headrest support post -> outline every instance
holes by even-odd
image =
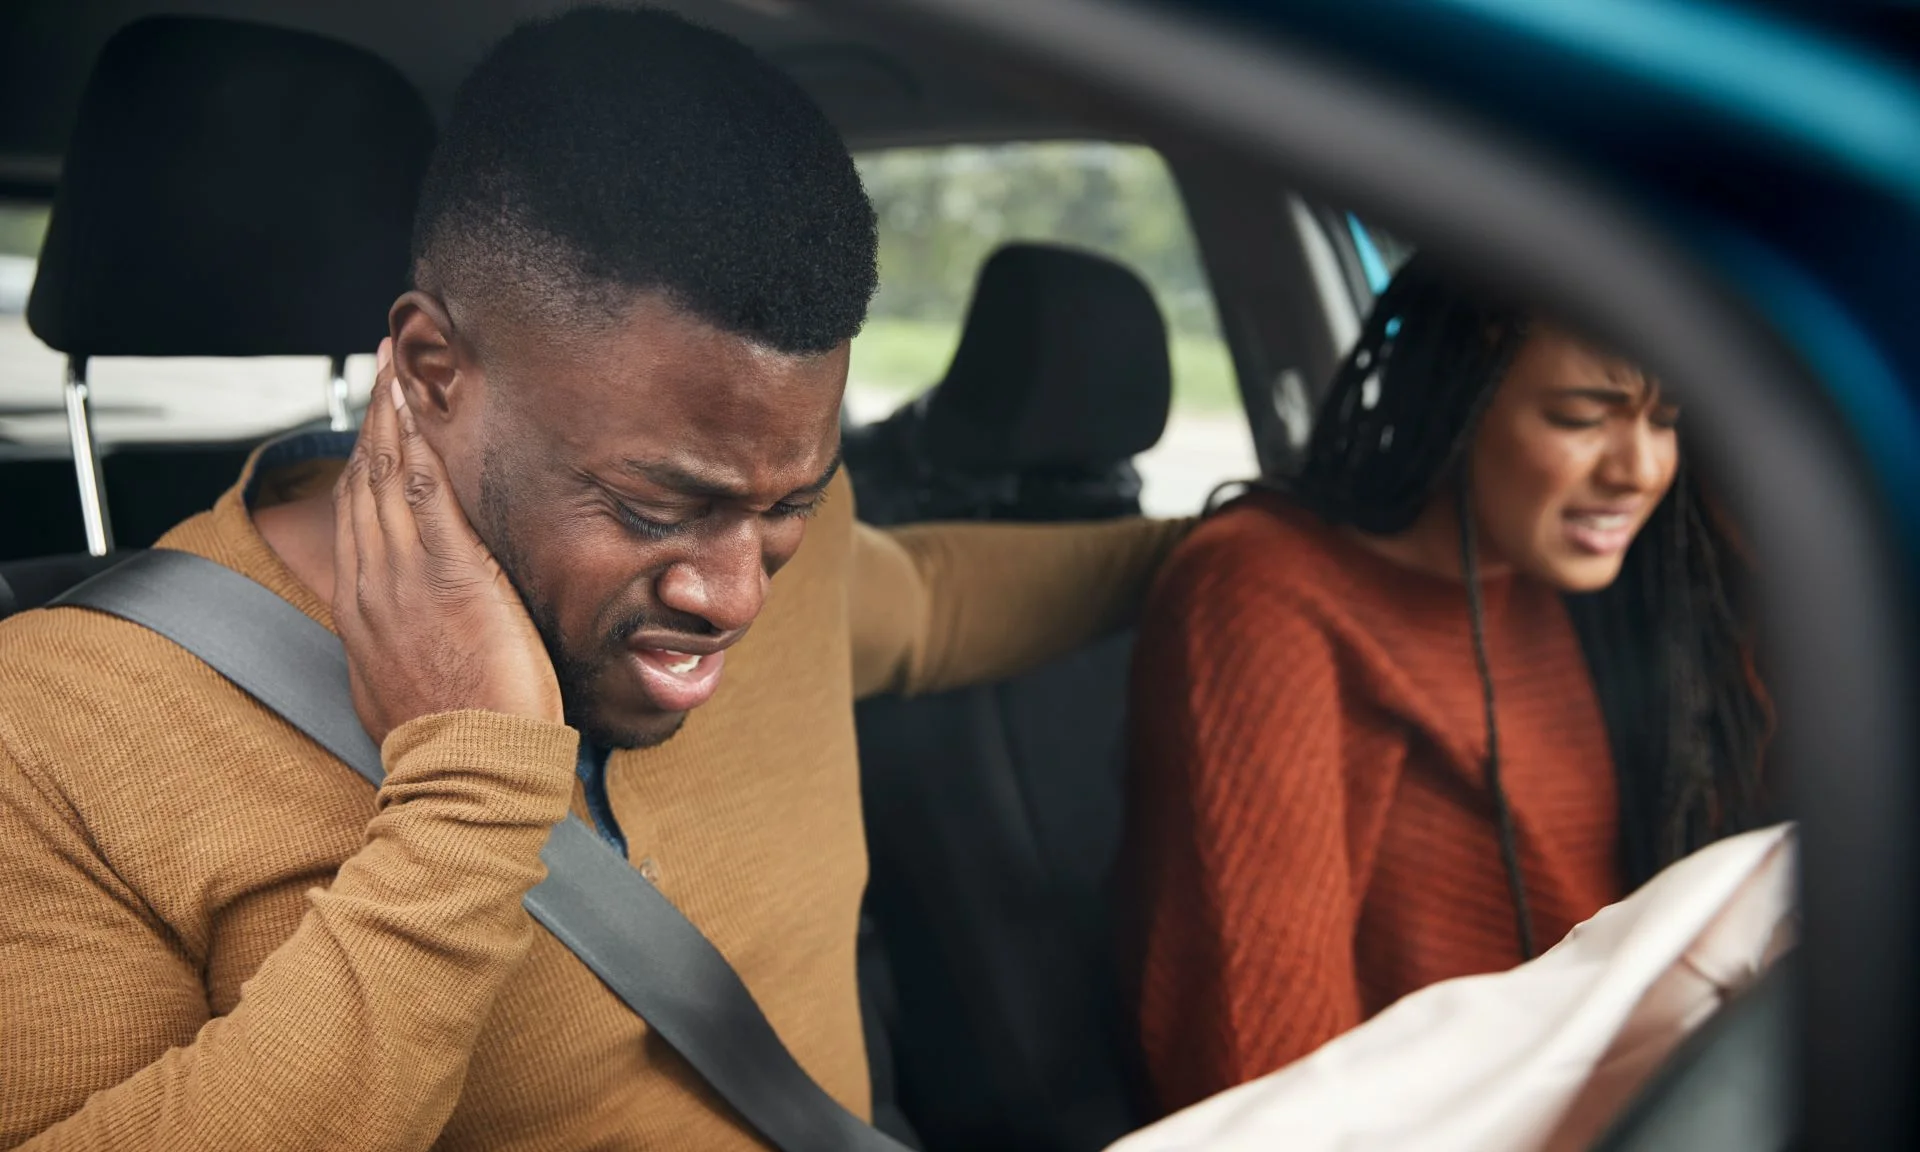
[[[352,415],[349,403],[349,389],[346,374],[346,360],[344,356],[336,355],[330,358],[330,371],[326,397],[326,405],[330,429],[336,432],[350,431],[353,427]]]
[[[104,556],[112,550],[112,536],[102,472],[91,423],[90,388],[87,377],[88,358],[82,354],[68,357],[64,388],[69,435],[88,550],[91,555]]]

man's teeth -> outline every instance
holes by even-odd
[[[666,664],[667,670],[675,674],[683,674],[691,672],[698,667],[701,659],[700,655],[691,655],[673,652],[663,653],[672,661]]]

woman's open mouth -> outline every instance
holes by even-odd
[[[1638,513],[1630,511],[1578,511],[1566,513],[1564,517],[1567,537],[1577,550],[1596,556],[1612,556],[1621,554],[1631,545],[1639,525]]]

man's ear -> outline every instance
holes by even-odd
[[[442,427],[452,422],[461,406],[478,400],[479,367],[456,337],[453,322],[444,303],[431,294],[414,289],[397,298],[389,313],[395,371],[415,417],[431,444]]]

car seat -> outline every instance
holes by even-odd
[[[860,704],[856,711],[872,872],[867,905],[880,939],[862,971],[864,987],[884,986],[884,998],[899,1101],[927,1148],[1071,1151],[1101,1148],[1140,1120],[1131,1034],[1119,1010],[1106,889],[1122,821],[1124,703],[1132,637],[1122,634],[1007,682],[907,699],[883,697]],[[931,393],[847,440],[846,454],[861,519],[885,525],[932,519],[1051,521],[1138,514],[1139,479],[1130,459],[1158,441],[1169,413],[1171,380],[1165,324],[1145,283],[1117,263],[1068,249],[1022,244],[1002,248],[984,265],[951,369]]]
[[[326,356],[339,366],[349,354],[371,352],[385,332],[385,312],[407,283],[411,216],[435,132],[423,99],[392,65],[358,48],[313,34],[207,17],[154,17],[131,23],[107,42],[89,79],[66,156],[26,314],[33,333],[69,359],[69,375],[82,384],[90,357],[175,357]],[[143,547],[178,520],[207,507],[233,480],[253,441],[214,444],[122,444],[102,453],[98,486],[117,543]],[[9,501],[0,502],[0,558],[72,550],[80,529]],[[47,460],[0,460],[0,488],[41,496]],[[83,421],[74,443],[90,446]]]

